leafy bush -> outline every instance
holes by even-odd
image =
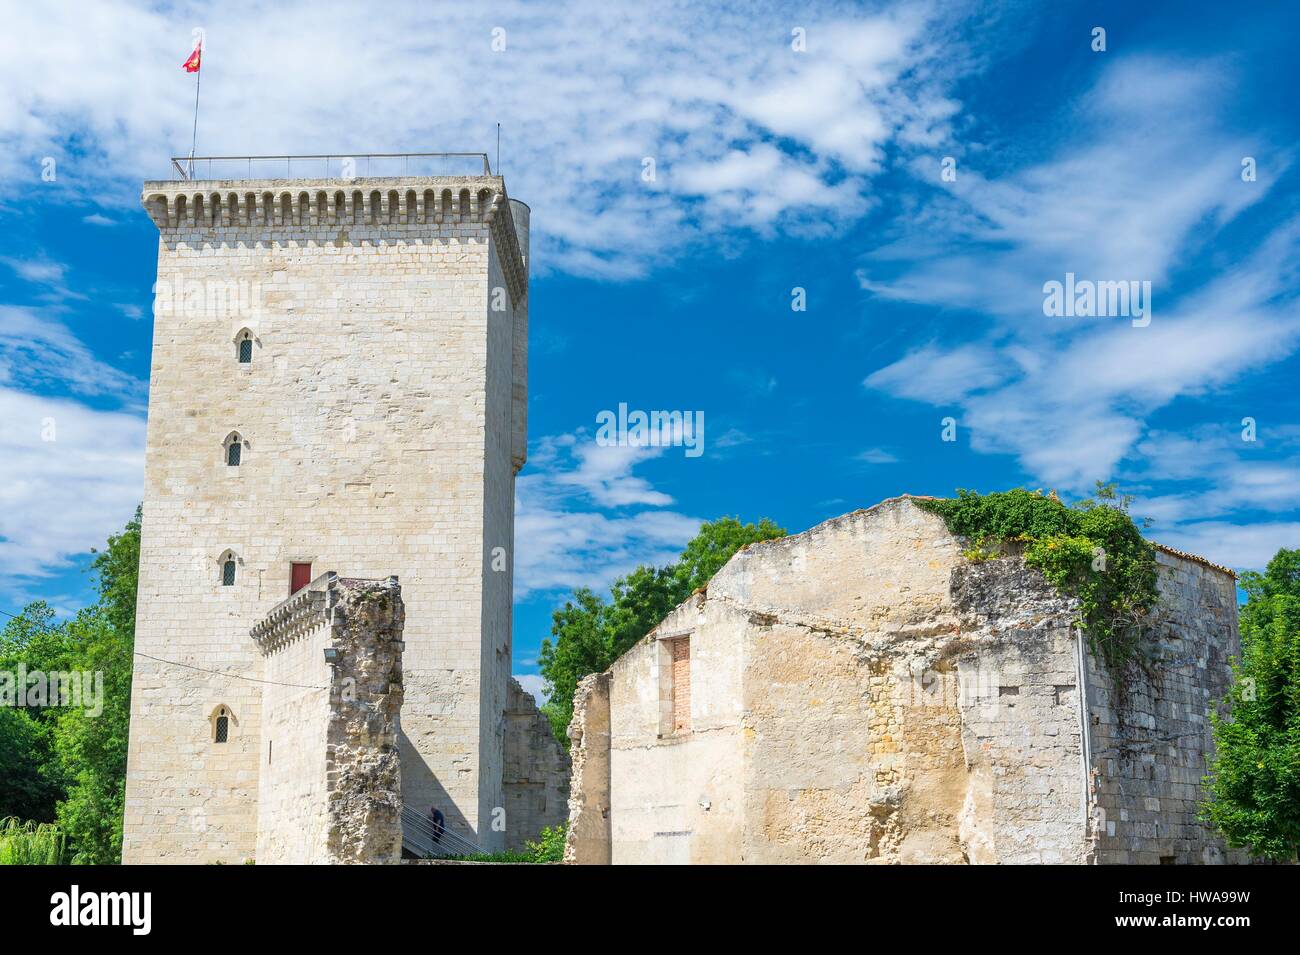
[[[484,853],[446,857],[452,861],[484,862],[491,863],[515,863],[536,864],[561,862],[563,858],[564,845],[567,826],[567,821],[556,826],[543,828],[537,840],[526,842],[524,850],[510,850],[493,853]]]
[[[532,861],[538,863],[559,862],[563,860],[564,848],[567,829],[567,821],[556,826],[543,828],[537,841],[531,841],[527,843],[528,850],[533,855]]]
[[[1098,482],[1096,496],[1067,507],[1055,495],[1021,489],[983,495],[960,489],[956,498],[917,501],[920,506],[941,516],[952,533],[969,539],[974,545],[965,552],[977,562],[995,557],[994,549],[1010,544],[1022,550],[1025,563],[1038,569],[1061,592],[1079,600],[1081,625],[1092,648],[1114,669],[1121,669],[1137,651],[1149,612],[1157,600],[1157,575],[1153,549],[1128,514],[1130,498],[1118,496],[1112,486]]]
[[[1240,658],[1232,661],[1236,680],[1228,698],[1232,715],[1226,720],[1211,712],[1216,749],[1206,782],[1211,799],[1203,806],[1203,816],[1224,835],[1230,846],[1275,859],[1295,859],[1300,848],[1300,550],[1279,550],[1262,574],[1244,573],[1240,583],[1249,598],[1240,613],[1242,650]]]
[[[12,817],[0,821],[0,865],[59,865],[64,861],[65,847],[65,837],[57,826],[47,823],[24,822]]]

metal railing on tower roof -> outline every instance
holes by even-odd
[[[438,152],[434,153],[391,153],[248,156],[171,157],[173,178],[179,181],[226,179],[276,179],[317,178],[350,180],[358,178],[404,176],[492,176],[488,154],[479,152]]]

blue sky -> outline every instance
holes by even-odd
[[[1258,566],[1279,546],[1300,546],[1300,373],[1298,115],[1291,101],[1300,71],[1288,41],[1300,26],[1300,10],[1283,5],[1083,3],[1025,4],[761,4],[724,13],[699,5],[396,5],[383,17],[355,4],[137,4],[106,2],[8,10],[0,63],[0,469],[0,610],[40,597],[67,612],[89,600],[88,551],[129,518],[140,495],[155,230],[138,207],[139,181],[167,175],[167,157],[188,149],[193,79],[180,71],[194,26],[207,31],[198,152],[220,154],[491,149],[499,120],[507,189],[533,207],[530,459],[517,488],[516,673],[530,675],[552,610],[574,586],[601,587],[638,564],[669,561],[704,518],[769,516],[793,531],[903,492],[949,494],[955,488],[1053,487],[1069,498],[1108,478],[1139,496],[1135,512],[1154,518],[1151,537],[1238,568]],[[704,453],[597,446],[596,415],[623,402],[633,409],[704,412]],[[1045,316],[1042,286],[1069,273],[1086,280],[1151,282],[1151,320]],[[943,418],[956,419],[957,441],[940,441]],[[807,311],[791,310],[793,288],[806,290]],[[1092,50],[1094,27],[1105,28],[1106,51]],[[1256,441],[1243,440],[1243,418],[1255,419]]]

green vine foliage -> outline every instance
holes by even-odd
[[[1094,653],[1098,653],[1113,671],[1119,672],[1137,653],[1149,614],[1157,600],[1157,577],[1154,550],[1127,512],[1131,499],[1117,495],[1113,486],[1098,482],[1096,495],[1066,507],[1055,495],[1021,489],[985,494],[959,489],[955,498],[916,501],[922,507],[942,517],[951,532],[972,542],[966,556],[975,561],[990,559],[994,554],[1018,549],[1027,564],[1038,569],[1058,591],[1079,600],[1081,626]]]

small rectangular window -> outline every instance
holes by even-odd
[[[690,638],[671,639],[672,719],[672,732],[689,732],[691,724],[691,684],[690,661]]]
[[[246,337],[239,342],[238,355],[238,361],[241,363],[251,363],[253,346],[252,340]]]
[[[291,564],[291,573],[290,594],[296,593],[309,584],[312,578],[311,567],[311,563],[300,563],[296,562]]]

